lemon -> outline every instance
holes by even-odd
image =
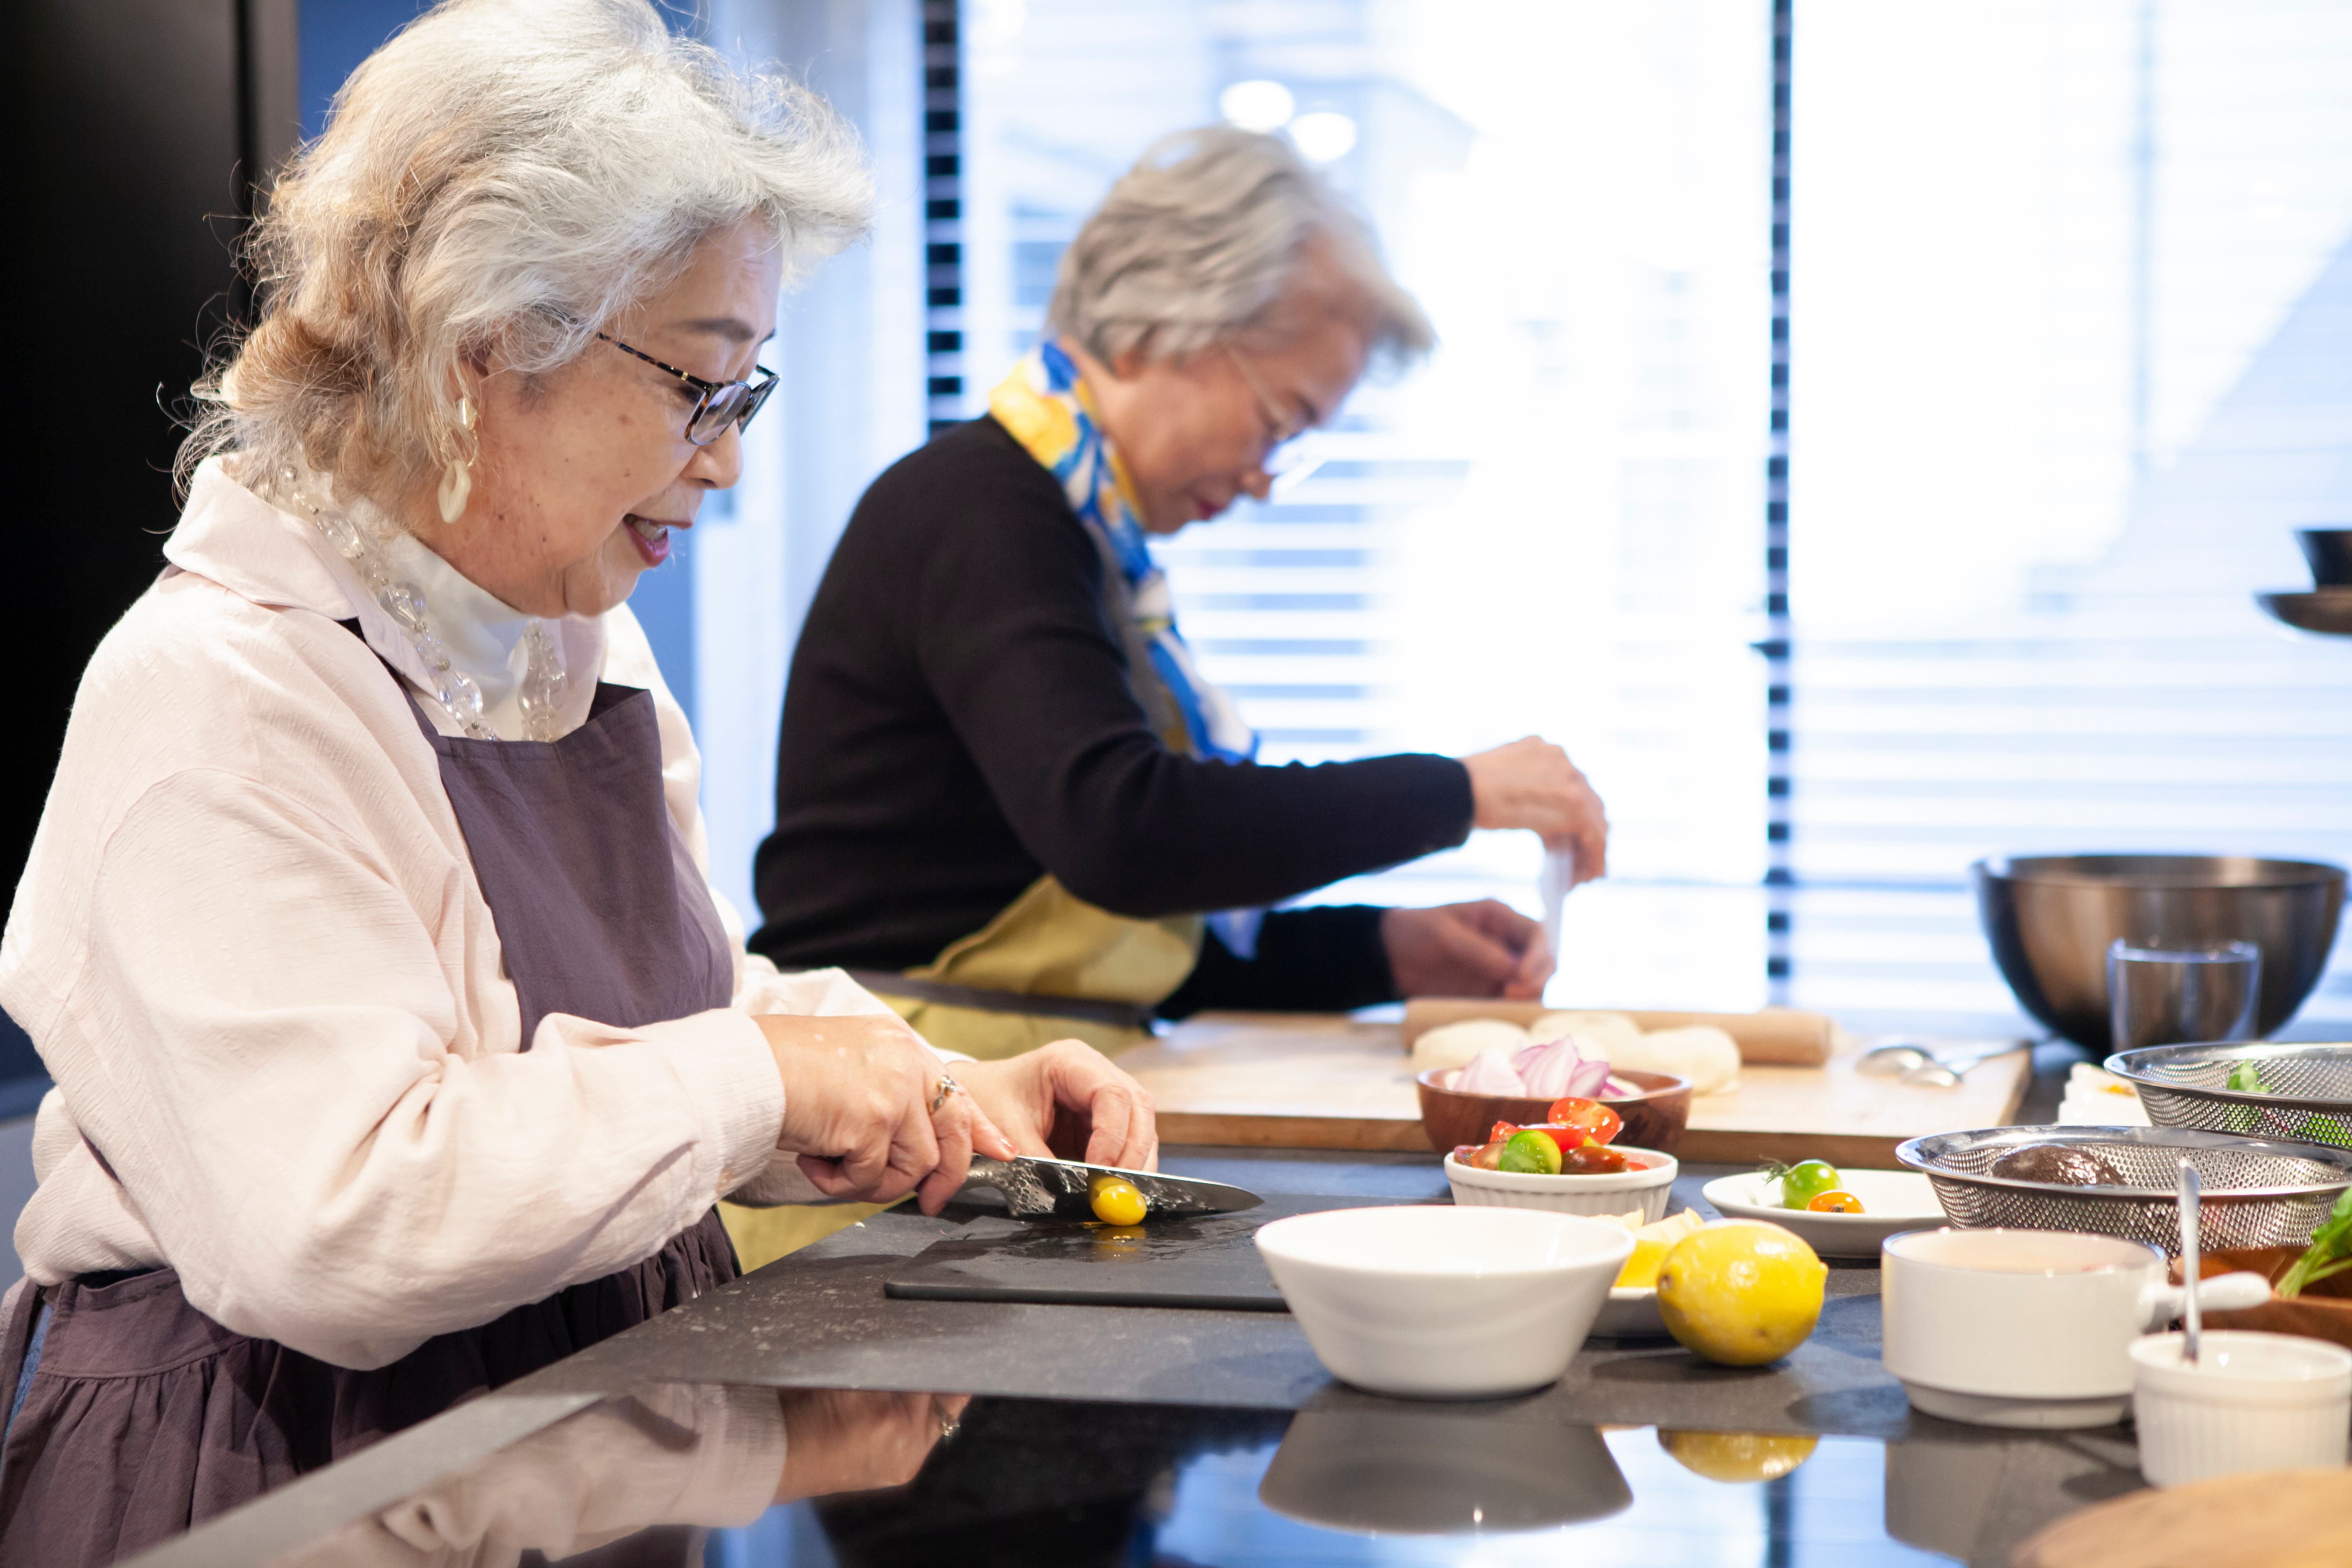
[[[1118,1177],[1098,1176],[1090,1184],[1091,1205],[1097,1217],[1106,1224],[1116,1226],[1138,1226],[1147,1215],[1147,1200],[1133,1184]]]
[[[1654,1289],[1662,1264],[1670,1244],[1664,1240],[1637,1237],[1633,1250],[1614,1283],[1616,1289]]]
[[[1666,1328],[1676,1341],[1705,1358],[1727,1365],[1754,1365],[1775,1360],[1801,1343],[1814,1329],[1822,1306],[1827,1269],[1811,1247],[1794,1234],[1777,1225],[1745,1220],[1709,1223],[1670,1247],[1657,1275],[1658,1305]]]
[[[1689,1471],[1713,1480],[1736,1483],[1772,1480],[1789,1473],[1810,1458],[1819,1444],[1816,1436],[1744,1433],[1715,1433],[1659,1430],[1659,1446]]]
[[[1701,1223],[1695,1212],[1685,1209],[1665,1219],[1634,1229],[1635,1247],[1615,1282],[1615,1289],[1654,1289],[1661,1266],[1667,1252],[1685,1237],[1700,1228]]]

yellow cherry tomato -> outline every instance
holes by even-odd
[[[1819,1193],[1811,1198],[1807,1206],[1811,1212],[1859,1215],[1864,1212],[1861,1202],[1853,1193],[1839,1189],[1832,1189]]]
[[[1090,1184],[1090,1204],[1097,1217],[1107,1225],[1127,1226],[1139,1225],[1148,1212],[1147,1200],[1133,1184],[1122,1178],[1112,1176],[1097,1176]]]

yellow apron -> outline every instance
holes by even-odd
[[[1034,883],[982,930],[950,943],[931,963],[904,972],[908,978],[1017,994],[1155,1005],[1172,994],[1197,964],[1204,923],[1198,914],[1149,921],[1119,916],[1072,896],[1049,872]],[[1090,1020],[995,1011],[877,993],[931,1044],[982,1059],[1008,1058],[1059,1039],[1077,1038],[1110,1055],[1150,1038],[1147,1030]],[[1161,742],[1179,754],[1192,754],[1191,732],[1181,706],[1157,671],[1118,562],[1101,530],[1087,529],[1101,560],[1105,619],[1121,637],[1129,689]],[[881,1211],[887,1205],[857,1205],[752,1209],[721,1202],[718,1206],[744,1270],[753,1269]],[[1019,409],[991,406],[1050,472],[1055,461],[1037,448],[1050,435],[1024,434]]]

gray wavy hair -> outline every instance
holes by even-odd
[[[278,177],[248,245],[263,289],[263,310],[229,361],[194,388],[204,412],[181,450],[182,479],[207,455],[236,451],[244,482],[267,490],[289,466],[331,475],[338,494],[393,501],[473,445],[457,421],[458,364],[494,345],[526,375],[543,374],[576,357],[617,313],[675,281],[703,236],[748,219],[767,225],[784,251],[786,278],[865,231],[873,189],[855,132],[822,99],[781,75],[739,72],[707,46],[671,36],[647,0],[446,0],[372,54],[337,94],[326,130]]]
[[[1291,328],[1292,288],[1307,258],[1318,250],[1335,265],[1350,297],[1320,303],[1359,317],[1367,329],[1374,359],[1401,366],[1424,355],[1434,343],[1434,331],[1414,300],[1388,274],[1370,227],[1284,138],[1216,125],[1162,137],[1117,182],[1064,253],[1047,316],[1048,330],[1073,339],[1105,364],[1135,349],[1150,359],[1181,357],[1236,338],[1280,339]]]

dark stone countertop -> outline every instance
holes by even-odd
[[[1454,1409],[1482,1418],[1547,1425],[1848,1436],[1886,1444],[1890,1525],[1899,1489],[1940,1549],[1969,1562],[2004,1563],[2015,1543],[2058,1515],[2141,1484],[2127,1428],[2064,1434],[2000,1433],[1916,1415],[1880,1362],[1877,1266],[1832,1260],[1826,1306],[1813,1337],[1780,1363],[1751,1370],[1712,1366],[1666,1342],[1590,1342],[1557,1385],[1522,1399],[1449,1406],[1386,1400],[1334,1383],[1288,1314],[1181,1309],[893,1300],[883,1294],[884,1275],[982,1210],[954,1210],[937,1219],[908,1212],[880,1215],[506,1389],[467,1404],[152,1555],[154,1563],[252,1561],[331,1522],[390,1506],[422,1484],[608,1396],[653,1381],[899,1391],[1268,1411]],[[1435,1155],[1169,1147],[1161,1168],[1275,1194],[1444,1202],[1448,1187]],[[2021,1120],[2046,1119],[2074,1049],[2051,1047]],[[1730,1167],[1685,1165],[1675,1185],[1676,1203],[1709,1214],[1698,1189]]]

